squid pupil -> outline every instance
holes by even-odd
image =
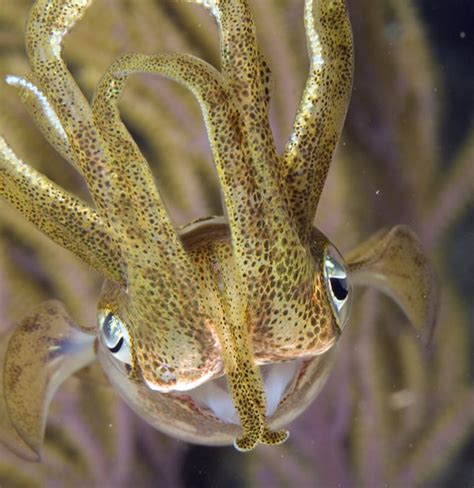
[[[330,280],[331,288],[336,299],[337,299],[341,301],[343,300],[347,297],[348,293],[347,279],[334,278],[330,278]]]
[[[109,350],[113,353],[118,353],[121,348],[123,344],[124,340],[124,339],[122,336],[120,339],[114,347],[109,347]]]

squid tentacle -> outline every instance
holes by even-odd
[[[294,233],[285,208],[279,207],[276,201],[271,209],[262,203],[268,196],[266,187],[258,183],[265,178],[257,173],[249,163],[248,152],[248,135],[241,121],[240,113],[225,82],[216,70],[203,61],[190,55],[172,54],[151,55],[129,54],[118,59],[110,68],[99,84],[94,101],[94,111],[97,123],[101,124],[102,114],[106,113],[117,120],[118,115],[107,107],[118,99],[126,79],[131,73],[146,72],[155,72],[181,83],[191,90],[200,103],[213,153],[214,160],[223,190],[226,208],[234,241],[236,257],[246,277],[254,275],[259,260],[264,261],[269,252],[258,251],[263,245],[262,240],[273,242],[276,247],[282,239],[288,244],[294,242],[295,256],[304,250]],[[254,261],[250,262],[248,253],[251,253]]]
[[[128,306],[128,328],[136,341],[136,357],[134,361],[134,370],[139,371],[151,387],[163,391],[182,388],[193,382],[195,376],[201,381],[199,371],[204,359],[209,375],[213,375],[218,361],[215,354],[211,357],[208,352],[213,348],[214,335],[210,328],[211,320],[205,306],[205,298],[200,292],[192,262],[182,243],[177,231],[173,225],[153,179],[149,166],[121,120],[117,105],[129,75],[140,70],[141,63],[147,65],[150,58],[137,55],[127,55],[114,62],[101,79],[97,87],[92,105],[93,122],[105,144],[112,149],[117,178],[105,181],[116,204],[113,211],[117,217],[113,229],[121,239],[120,246],[127,264]],[[144,359],[150,346],[149,336],[159,337],[152,353],[161,357],[160,363],[165,369],[179,372],[178,376],[168,375],[162,376],[157,367],[151,365]],[[179,357],[174,356],[171,344],[185,336]],[[156,328],[156,317],[160,317],[160,328]]]
[[[224,77],[229,83],[240,105],[259,105],[265,98],[265,76],[261,76],[266,72],[262,68],[266,63],[257,45],[255,27],[252,14],[246,0],[232,0],[228,1],[214,0],[185,0],[189,3],[201,4],[209,9],[218,25],[220,37],[221,71]]]
[[[288,212],[285,189],[279,169],[277,152],[269,121],[268,109],[269,97],[270,70],[263,54],[257,46],[256,31],[252,13],[246,0],[189,0],[190,2],[204,5],[211,11],[218,25],[220,35],[221,71],[230,88],[241,111],[241,117],[248,136],[249,158],[268,190],[265,205],[281,205]]]

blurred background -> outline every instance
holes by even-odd
[[[54,486],[94,486],[245,487],[250,486],[387,487],[474,487],[474,391],[473,387],[474,315],[474,6],[470,0],[348,0],[355,41],[355,76],[353,96],[345,128],[315,222],[344,253],[379,228],[404,223],[414,227],[436,267],[441,289],[441,308],[431,347],[423,348],[396,307],[378,292],[356,291],[352,316],[338,347],[336,365],[325,388],[311,407],[289,427],[291,439],[279,448],[260,447],[245,456],[232,449],[185,445],[153,430],[128,409],[110,388],[75,378],[68,380],[53,401],[48,423],[44,464],[26,463],[0,446],[0,485],[7,487]],[[222,213],[219,190],[198,105],[182,87],[154,76],[139,76],[129,82],[121,107],[121,115],[150,163],[173,219],[180,225],[201,216]],[[78,83],[89,98],[106,67],[123,52],[188,51],[219,67],[218,34],[212,19],[203,7],[164,0],[97,0],[65,41],[64,57]],[[6,332],[26,311],[45,299],[59,298],[78,322],[92,326],[101,277],[37,232],[12,209],[0,201],[0,333]],[[307,61],[303,24],[303,0],[252,0],[260,45],[273,71],[272,124],[279,150],[287,139],[306,77]],[[21,158],[82,199],[90,200],[81,177],[44,141],[13,88],[0,84],[0,131]],[[24,26],[31,0],[0,0],[0,77],[29,73],[24,47]]]

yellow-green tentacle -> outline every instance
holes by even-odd
[[[28,220],[40,230],[54,241],[72,252],[96,270],[105,276],[118,282],[124,282],[123,270],[119,267],[120,257],[107,234],[102,220],[93,209],[21,161],[6,143],[4,139],[0,136],[0,195],[12,205]]]

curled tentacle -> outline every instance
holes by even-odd
[[[114,217],[115,232],[121,236],[121,246],[128,255],[129,267],[140,261],[144,253],[154,260],[157,265],[167,267],[172,260],[174,264],[180,263],[183,274],[189,265],[189,260],[184,251],[155,184],[153,176],[147,162],[120,119],[117,104],[124,87],[128,74],[125,70],[120,71],[119,66],[126,68],[125,57],[115,62],[102,79],[96,91],[92,105],[94,123],[104,141],[113,151],[115,178],[105,182],[112,201],[117,202],[111,210]]]
[[[129,55],[117,60],[101,79],[94,96],[93,109],[94,123],[100,132],[100,136],[109,147],[113,147],[117,178],[111,181],[107,179],[108,191],[117,205],[110,211],[115,215],[114,230],[121,239],[120,245],[127,264],[127,278],[128,292],[122,301],[127,303],[126,317],[122,317],[134,338],[137,352],[133,366],[143,377],[150,387],[159,391],[184,390],[191,388],[213,376],[220,367],[220,362],[215,344],[216,339],[210,325],[211,320],[205,306],[205,299],[200,293],[193,266],[170,219],[156,187],[148,165],[121,120],[117,105],[128,76],[142,65],[149,58],[138,55]],[[181,350],[178,357],[174,353],[177,347]]]
[[[283,254],[282,240],[287,245],[293,244],[295,260],[305,252],[294,232],[284,205],[279,206],[277,197],[270,207],[268,200],[271,193],[266,185],[262,184],[265,179],[263,174],[258,174],[249,161],[248,148],[248,136],[240,116],[240,112],[219,73],[206,63],[192,56],[174,54],[150,55],[133,54],[124,56],[113,64],[99,84],[94,101],[94,111],[97,123],[102,124],[104,136],[108,130],[104,115],[113,116],[118,123],[118,114],[110,109],[120,95],[126,79],[130,74],[140,72],[155,72],[181,83],[192,91],[200,103],[211,143],[214,159],[223,190],[227,213],[234,240],[237,259],[246,277],[255,276],[255,269],[262,265],[268,264],[267,259],[272,258],[272,251],[267,249],[269,241],[276,248],[274,254]],[[118,134],[110,130],[110,135],[123,138],[123,127]],[[128,141],[128,147],[133,148]]]
[[[352,65],[353,61],[352,34],[344,0],[306,0],[304,18],[310,62],[310,72],[293,126],[292,132],[281,159],[282,169],[286,183],[290,208],[298,222],[302,236],[306,236],[313,221],[318,203],[341,131],[349,101],[352,83]]]
[[[38,79],[42,86],[48,86],[49,101],[62,126],[79,168],[86,181],[89,190],[99,212],[103,217],[108,231],[116,240],[120,241],[116,226],[122,215],[116,209],[126,206],[127,202],[117,202],[117,193],[111,190],[112,184],[122,177],[117,171],[110,150],[100,137],[93,123],[92,112],[85,98],[69,72],[61,56],[61,50],[63,38],[84,14],[92,0],[37,0],[31,10],[27,22],[27,50],[34,76]],[[153,182],[143,181],[149,185],[143,188],[143,192],[153,196],[156,192]]]
[[[86,100],[67,68],[62,58],[61,52],[63,38],[83,15],[87,7],[91,4],[91,0],[55,0],[51,2],[44,0],[37,0],[30,11],[27,22],[26,47],[33,73],[42,86],[47,86],[51,111],[58,120],[60,129],[60,140],[65,138],[78,159],[77,164],[85,178],[91,170],[90,163],[85,156],[85,152],[102,154],[99,142],[94,136],[94,130],[91,123],[90,109]],[[84,139],[83,145],[88,144],[87,148],[77,144],[80,139]]]

